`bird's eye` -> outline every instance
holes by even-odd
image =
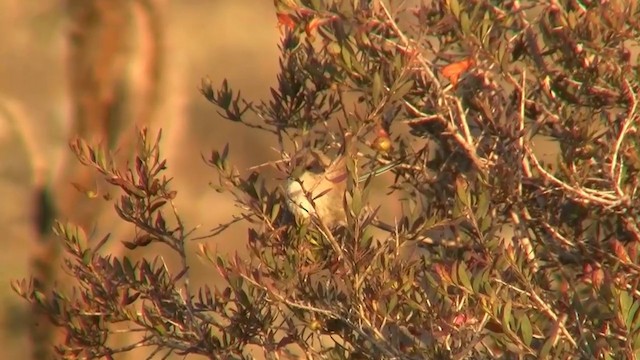
[[[319,173],[323,172],[324,169],[321,163],[320,164],[317,160],[313,159],[314,160],[309,161],[305,164],[304,169],[305,171],[315,173]]]
[[[305,168],[306,171],[318,174],[323,172],[324,170],[324,169],[320,164],[316,163],[312,163]]]

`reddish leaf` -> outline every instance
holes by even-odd
[[[467,71],[470,67],[474,65],[474,61],[468,57],[467,59],[454,63],[448,65],[444,67],[441,71],[443,76],[449,79],[449,80],[453,86],[456,86],[459,78],[461,74]]]
[[[289,14],[281,13],[277,13],[276,15],[278,20],[278,24],[279,28],[284,27],[288,30],[293,30],[295,27],[295,23],[291,16]]]
[[[621,242],[615,239],[611,241],[611,244],[614,252],[619,261],[623,263],[627,264],[631,262],[631,260],[626,250]]]

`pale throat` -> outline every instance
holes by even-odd
[[[310,217],[310,214],[315,213],[315,210],[312,204],[308,200],[300,180],[291,178],[287,180],[287,186],[286,190],[287,194],[286,198],[287,204],[289,208],[294,214],[297,217],[306,219]],[[306,189],[307,191],[311,191],[311,189]]]
[[[310,218],[310,214],[318,213],[314,207],[320,207],[319,211],[322,215],[323,206],[329,206],[330,199],[328,194],[332,189],[329,183],[323,183],[322,180],[325,174],[313,174],[308,172],[301,175],[299,179],[290,178],[287,182],[287,204],[289,208],[295,216],[304,219]],[[313,204],[307,199],[310,193],[313,200]]]

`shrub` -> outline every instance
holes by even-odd
[[[132,249],[162,242],[183,260],[179,272],[171,274],[159,259],[134,262],[127,257],[103,256],[98,251],[106,238],[93,245],[77,227],[58,223],[55,228],[66,248],[65,268],[79,281],[72,292],[39,293],[26,280],[13,284],[18,294],[43,308],[68,337],[56,347],[62,357],[103,357],[149,345],[157,353],[199,354],[212,358],[249,358],[248,347],[257,346],[270,358],[292,355],[320,358],[380,359],[545,358],[635,358],[640,355],[639,228],[638,62],[632,59],[640,44],[640,15],[637,2],[552,1],[546,2],[435,1],[410,8],[393,8],[380,1],[277,0],[277,16],[282,32],[279,80],[268,102],[250,103],[225,82],[216,88],[205,78],[200,91],[229,120],[273,135],[283,153],[282,165],[298,156],[297,147],[313,147],[331,155],[350,132],[360,153],[348,167],[352,181],[359,171],[394,163],[395,179],[387,200],[400,202],[402,214],[395,223],[386,222],[366,207],[371,182],[350,181],[343,203],[347,214],[346,226],[331,228],[315,217],[309,222],[296,221],[287,208],[283,189],[258,170],[247,174],[228,164],[228,147],[207,159],[219,176],[218,191],[231,193],[242,212],[233,222],[248,222],[248,258],[216,256],[203,242],[199,252],[226,280],[224,287],[190,287],[185,242],[195,236],[171,205],[177,193],[163,173],[167,165],[160,153],[160,139],[141,131],[139,152],[133,166],[124,170],[111,162],[107,153],[78,139],[71,147],[82,163],[95,169],[124,194],[115,204],[119,217],[136,226],[139,235],[123,244]],[[111,346],[114,324],[123,322],[141,336],[126,347]],[[557,147],[557,158],[541,159],[541,142]],[[388,230],[387,236],[371,230],[376,226]],[[223,237],[226,226],[221,226],[214,234]]]

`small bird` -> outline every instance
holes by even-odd
[[[289,177],[286,190],[287,194],[287,205],[298,221],[307,221],[314,214],[329,228],[346,224],[346,216],[343,205],[343,199],[346,189],[347,179],[346,158],[341,156],[331,163],[323,154],[312,151],[305,160],[304,170],[299,177]]]
[[[303,159],[304,170],[300,176],[290,176],[287,181],[286,190],[287,205],[298,221],[308,221],[314,214],[329,228],[333,228],[339,225],[346,226],[347,219],[344,207],[343,201],[346,190],[349,173],[347,169],[348,153],[343,152],[332,161],[325,155],[317,150],[310,150]],[[358,178],[358,182],[364,181],[371,176],[375,176],[387,171],[398,164],[391,163]]]

